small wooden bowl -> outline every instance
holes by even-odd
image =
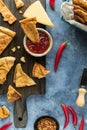
[[[39,130],[38,127],[38,123],[42,121],[41,120],[45,119],[44,120],[46,119],[47,121],[47,119],[54,122],[56,127],[54,130],[59,130],[59,123],[54,117],[48,116],[42,116],[40,117],[35,121],[34,126],[34,130]],[[43,129],[42,128],[42,130],[43,130]]]

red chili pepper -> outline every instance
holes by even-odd
[[[61,43],[57,51],[55,59],[54,68],[55,73],[57,70],[60,59],[61,56],[63,51],[65,48],[68,42],[69,41],[64,41],[66,42]]]
[[[67,107],[68,109],[71,113],[73,117],[73,121],[72,122],[75,128],[78,122],[78,118],[76,113],[74,109],[70,106]]]
[[[0,130],[7,130],[12,124],[13,123],[8,123],[4,125],[0,128]]]
[[[49,0],[49,4],[52,9],[54,9],[55,5],[55,0]]]
[[[80,123],[79,130],[84,130],[84,116],[83,116]]]
[[[61,105],[61,106],[64,112],[65,116],[65,121],[63,129],[67,127],[69,122],[69,114],[67,106],[64,104]]]

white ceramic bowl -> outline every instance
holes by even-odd
[[[53,44],[53,40],[51,34],[50,36],[49,32],[42,28],[36,28],[39,30],[44,32],[48,35],[50,42],[50,44],[47,50],[43,53],[38,54],[36,53],[31,52],[28,48],[26,44],[27,36],[25,35],[23,40],[23,44],[26,51],[31,55],[35,57],[41,57],[46,55],[51,49]]]

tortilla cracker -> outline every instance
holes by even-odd
[[[16,65],[14,77],[14,81],[13,82],[15,83],[16,87],[22,87],[31,86],[36,84],[33,80],[32,78],[31,78],[23,71],[20,63],[19,63]]]
[[[15,102],[17,100],[22,97],[22,95],[10,85],[9,85],[7,94],[7,98],[9,103]]]
[[[74,11],[74,15],[76,15],[80,17],[84,22],[86,25],[87,23],[87,12],[83,12],[85,11],[79,9],[75,9]],[[80,19],[79,20],[80,22]]]
[[[87,12],[87,10],[86,10],[82,7],[78,5],[73,4],[75,5],[73,5],[74,9],[73,10],[79,9],[85,12]]]
[[[6,118],[10,116],[10,112],[5,105],[1,107],[0,108],[0,118],[2,119]]]
[[[2,54],[2,53],[7,47],[11,42],[16,34],[17,33],[7,28],[0,26],[0,54]]]
[[[16,5],[17,10],[18,9],[24,6],[24,2],[21,0],[14,0],[14,1]]]
[[[87,0],[72,0],[73,4],[74,4],[78,5],[86,10],[87,10]]]
[[[4,21],[6,21],[10,24],[14,23],[17,19],[16,18],[11,12],[8,8],[4,3],[2,0],[0,0],[0,12],[2,15],[4,19]]]
[[[46,75],[50,73],[50,71],[45,68],[45,67],[38,63],[35,63],[33,68],[32,75],[35,77],[39,79],[46,77]]]
[[[74,15],[75,20],[83,24],[86,24],[84,20],[85,19],[81,19],[83,18],[77,15]]]
[[[14,64],[15,58],[16,57],[8,56],[6,57],[0,58],[0,84],[3,84],[5,82],[6,78],[7,75],[10,70]]]
[[[37,28],[36,30],[36,25],[37,21],[35,17],[34,18],[30,18],[24,19],[20,21],[21,26],[24,32],[27,36],[32,42],[35,42],[39,40],[39,34]]]

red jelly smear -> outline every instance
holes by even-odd
[[[34,43],[29,39],[27,37],[26,44],[26,45],[29,50],[30,51],[37,54],[41,54],[45,52],[49,47],[50,45],[50,41],[49,37],[45,32],[38,30],[39,34],[39,39],[38,43],[36,43],[38,42]]]

